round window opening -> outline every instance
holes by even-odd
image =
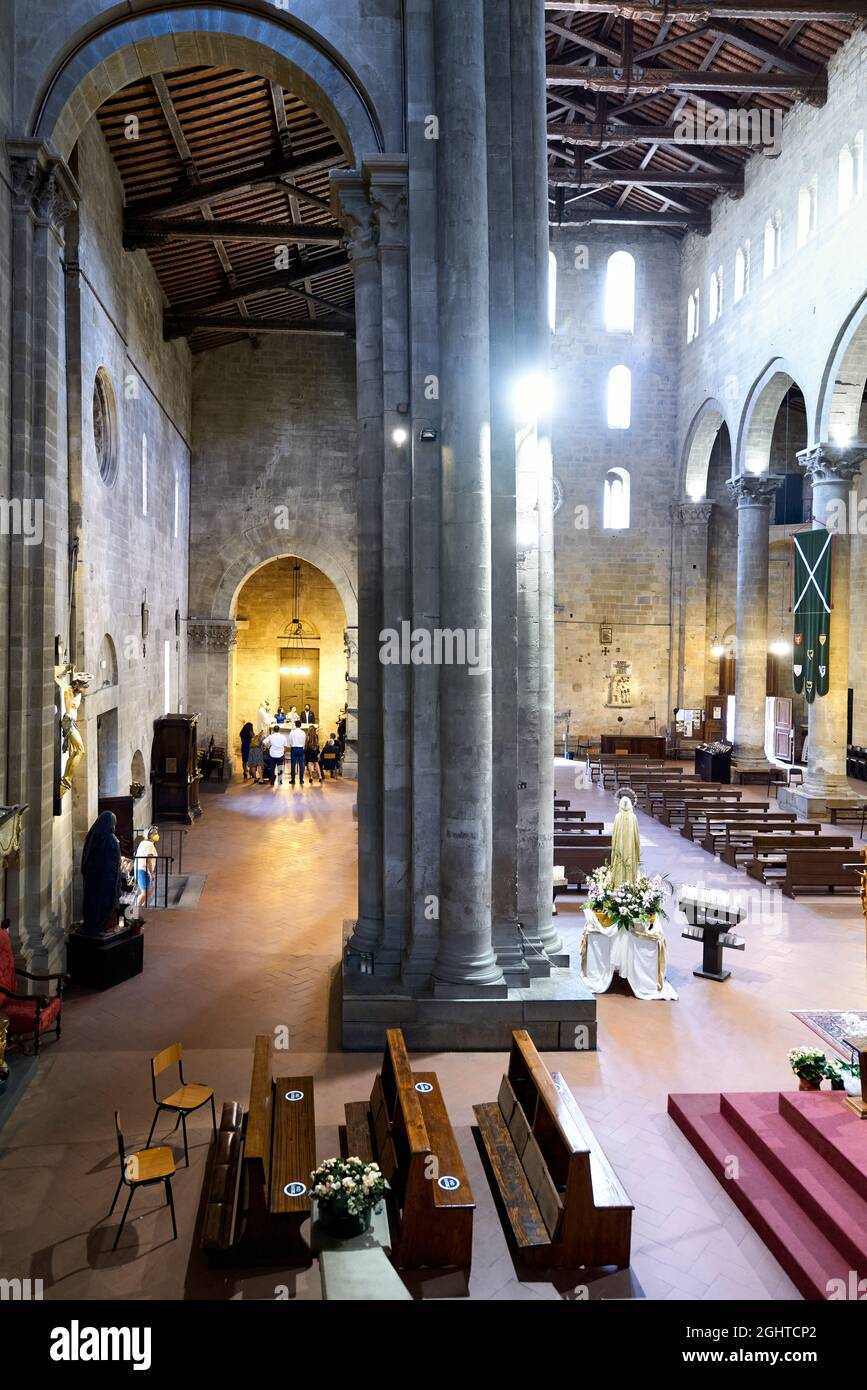
[[[118,463],[116,441],[116,424],[114,396],[107,373],[101,368],[97,373],[94,384],[93,399],[93,431],[95,451],[100,475],[106,486],[112,486],[116,480]]]

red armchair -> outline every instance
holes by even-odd
[[[25,1051],[31,1048],[38,1056],[42,1035],[53,1029],[58,1040],[61,1032],[61,1023],[63,975],[33,974],[16,967],[6,921],[0,925],[0,1013],[9,1020],[9,1041],[17,1040]],[[56,994],[31,995],[17,992],[17,977],[31,981],[56,985]]]

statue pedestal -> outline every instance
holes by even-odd
[[[69,937],[67,949],[67,972],[74,983],[87,988],[104,991],[143,972],[144,933],[126,930],[107,937],[91,937],[76,933]]]

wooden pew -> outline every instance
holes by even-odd
[[[769,836],[758,838],[755,843],[753,857],[745,863],[748,876],[762,882],[782,886],[787,896],[794,897],[799,884],[806,890],[823,887],[832,892],[836,886],[858,887],[857,875],[843,866],[852,862],[851,836],[824,836],[812,838],[807,845],[803,836]]]
[[[721,840],[717,837],[715,850],[722,862],[733,868],[738,868],[753,859],[755,842],[759,839],[777,839],[781,836],[809,841],[808,837],[821,835],[822,823],[793,821],[768,823],[768,817],[759,822],[747,822],[727,826]]]
[[[629,1266],[633,1205],[563,1079],[548,1072],[526,1030],[513,1031],[508,1071],[502,1080],[497,1101],[474,1105],[474,1111],[497,1191],[501,1199],[519,1258],[526,1264],[541,1268]]]
[[[223,1127],[212,1144],[212,1156],[205,1174],[205,1217],[201,1243],[212,1265],[234,1267],[245,1264],[309,1263],[311,1253],[299,1230],[310,1215],[309,1177],[316,1165],[313,1077],[292,1075],[272,1081],[271,1035],[259,1035],[255,1041],[248,1110],[243,1127],[238,1165],[240,1176],[230,1222],[226,1222],[225,1212],[208,1222],[208,1209],[215,1205],[214,1177],[227,1141],[221,1141]]]
[[[587,814],[586,809],[562,809],[555,804],[554,818],[555,824],[573,821],[580,821],[585,819]]]
[[[787,855],[785,874],[779,884],[785,896],[793,898],[802,893],[813,894],[824,888],[832,894],[839,888],[860,892],[860,885],[859,866],[855,861],[856,852],[851,849],[792,851]]]
[[[555,845],[555,860],[563,867],[567,880],[567,886],[563,891],[568,894],[584,894],[584,882],[592,872],[611,858],[611,835],[600,835],[587,838],[586,845]]]
[[[719,828],[722,833],[726,824],[753,821],[759,822],[776,816],[785,817],[789,823],[796,819],[796,812],[770,812],[770,803],[752,803],[711,802],[703,801],[697,806],[694,803],[680,828],[681,837],[697,842],[702,842],[714,828]]]
[[[554,843],[583,843],[587,839],[604,832],[604,822],[584,822],[582,823],[568,823],[564,826],[555,822],[554,831]]]
[[[374,1081],[366,1119],[374,1155],[391,1187],[388,1202],[393,1234],[392,1251],[395,1264],[400,1268],[455,1267],[470,1271],[474,1199],[435,1072],[413,1073],[400,1029],[388,1029],[381,1069]],[[357,1133],[361,1121],[357,1106],[352,1106],[352,1121]],[[350,1130],[350,1110],[347,1106],[347,1143]]]
[[[679,796],[666,796],[663,802],[656,804],[653,814],[666,826],[672,827],[692,815],[701,811],[703,803],[718,809],[729,801],[738,801],[743,793],[739,790],[714,789],[703,791],[700,788],[696,794],[692,789],[687,793],[683,793]]]
[[[682,801],[686,798],[698,800],[714,794],[717,799],[729,789],[722,784],[691,781],[687,783],[675,783],[665,782],[648,787],[646,795],[638,798],[645,802],[645,808],[649,814],[656,815],[658,810],[668,799]]]
[[[601,760],[600,775],[600,781],[602,786],[606,788],[615,787],[618,777],[656,770],[663,771],[664,763],[660,760],[655,761],[618,759],[612,759],[605,757]]]

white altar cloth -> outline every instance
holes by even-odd
[[[626,930],[600,922],[593,909],[584,908],[585,926],[580,949],[582,981],[594,994],[603,993],[609,988],[615,973],[626,979],[636,997],[643,1000],[677,1000],[678,996],[672,985],[665,979],[666,948],[664,931],[659,923],[644,931]]]

